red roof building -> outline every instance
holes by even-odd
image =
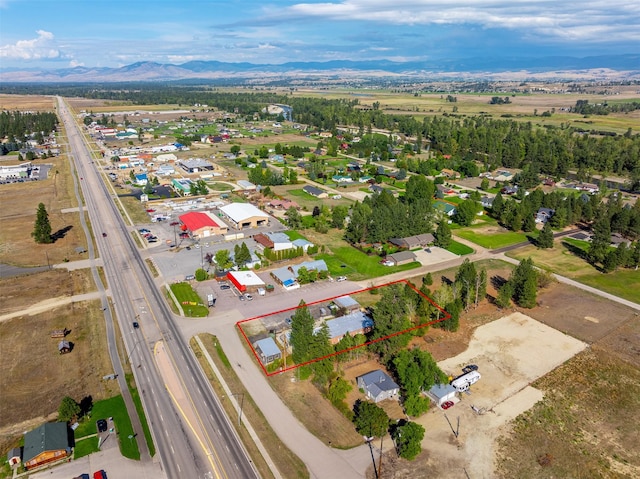
[[[194,238],[204,238],[216,235],[226,234],[228,231],[228,226],[220,219],[207,212],[189,212],[179,217],[179,220],[183,223],[183,227],[181,229],[189,230]]]

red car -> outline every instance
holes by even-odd
[[[440,405],[443,410],[446,410],[453,406],[454,404],[454,402],[450,401],[446,401]]]
[[[146,212],[151,213],[155,212],[157,210],[153,209],[147,209]]]
[[[94,472],[93,477],[95,479],[107,479],[107,476],[105,471],[103,470],[98,471]]]

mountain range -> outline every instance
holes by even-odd
[[[386,60],[368,60],[364,61],[338,60],[323,62],[291,62],[280,64],[233,63],[214,61],[192,61],[177,65],[152,62],[140,62],[116,68],[104,67],[82,67],[54,69],[23,69],[17,68],[0,70],[0,82],[102,82],[155,81],[242,79],[270,79],[322,77],[339,76],[345,78],[382,77],[411,78],[415,80],[442,79],[523,79],[540,77],[564,79],[579,78],[640,80],[640,54],[594,56],[581,58],[564,56],[531,58],[524,57],[451,59],[415,62],[397,62]]]

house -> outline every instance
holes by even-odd
[[[22,455],[21,452],[21,448],[17,447],[19,448],[13,448],[7,452],[7,461],[10,467],[16,466],[20,464]]]
[[[266,233],[260,233],[253,236],[254,241],[265,248],[270,248],[274,251],[278,251],[292,249],[294,246],[292,242],[286,234],[277,232],[268,232]]]
[[[296,275],[287,267],[283,267],[272,271],[270,273],[274,280],[283,286],[287,290],[291,290],[300,288],[300,284],[296,280]]]
[[[457,211],[456,207],[452,204],[444,201],[434,201],[433,208],[438,211],[449,217],[454,216]]]
[[[295,265],[291,266],[290,268],[295,276],[298,277],[299,270],[304,267],[309,271],[318,271],[316,272],[324,271],[328,271],[328,268],[324,260],[315,260],[313,261],[306,261],[302,263]]]
[[[138,185],[142,186],[146,186],[148,183],[148,178],[146,173],[141,173],[143,174],[139,174],[135,175],[135,183]]]
[[[395,267],[396,266],[411,263],[417,260],[416,256],[413,252],[409,251],[404,251],[396,253],[390,254],[386,256],[386,260],[391,261]]]
[[[325,191],[310,185],[306,185],[303,187],[303,191],[315,197],[320,198],[328,198],[328,193]]]
[[[263,339],[256,341],[253,345],[257,355],[258,355],[263,365],[269,364],[276,360],[281,358],[282,354],[279,348],[276,343],[272,337],[268,337]]]
[[[249,228],[254,228],[268,225],[269,221],[269,215],[250,203],[233,203],[222,207],[219,209],[227,218],[231,220],[238,229]]]
[[[631,244],[631,241],[624,237],[618,233],[613,233],[610,238],[610,242],[611,246],[616,247],[616,248],[622,244],[624,243],[628,248]]]
[[[374,184],[370,184],[368,188],[370,192],[380,194],[384,191],[384,188],[378,185]]]
[[[287,200],[280,200],[276,199],[269,201],[266,206],[272,207],[271,208],[283,210],[287,210],[292,207],[296,209],[300,209],[300,207],[296,202]]]
[[[353,183],[353,179],[349,176],[345,175],[334,175],[331,180],[338,184]]]
[[[58,345],[58,349],[60,354],[65,354],[71,352],[72,348],[70,342],[65,340],[61,340]]]
[[[460,173],[451,169],[447,169],[445,168],[441,170],[442,177],[443,176],[454,179],[461,177]]]
[[[181,230],[191,232],[192,237],[197,238],[205,238],[216,235],[223,235],[228,233],[228,226],[219,218],[208,212],[199,212],[192,211],[178,217],[182,224]]]
[[[494,199],[494,197],[490,197],[485,195],[481,198],[480,202],[483,207],[486,208],[490,209],[492,207]]]
[[[541,207],[536,214],[535,221],[537,223],[541,223],[543,224],[547,222],[554,215],[555,211],[554,209]]]
[[[451,401],[455,398],[456,394],[456,389],[450,384],[437,384],[428,389],[430,390],[425,393],[436,405],[440,406],[447,401]]]
[[[399,393],[399,385],[387,374],[381,370],[375,370],[356,378],[358,388],[364,390],[367,397],[377,403],[386,399],[396,399]]]
[[[390,238],[389,243],[393,244],[401,248],[410,249],[422,248],[432,244],[435,240],[433,234],[429,233],[425,234],[421,234],[408,237],[400,238]]]
[[[455,190],[444,185],[438,184],[437,186],[436,184],[437,191],[441,193],[443,195],[442,196],[455,194]]]
[[[332,345],[336,344],[347,334],[353,336],[357,334],[365,334],[369,332],[373,329],[374,324],[372,319],[362,311],[357,311],[325,321],[329,331],[329,338]]]
[[[71,452],[68,428],[66,423],[56,422],[58,423],[46,423],[35,429],[26,433],[24,437],[23,462],[26,469],[29,470],[70,456]]]
[[[506,195],[513,195],[517,193],[518,191],[518,186],[516,185],[512,185],[514,186],[506,186],[501,189],[501,194]]]

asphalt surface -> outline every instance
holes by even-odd
[[[170,478],[247,478],[258,477],[257,473],[201,371],[186,342],[177,330],[163,296],[157,289],[149,272],[114,201],[115,193],[108,189],[110,182],[101,178],[92,161],[86,144],[65,105],[59,97],[59,113],[66,126],[71,150],[97,245],[103,264],[112,299],[112,303],[133,370],[164,474]],[[197,437],[169,395],[152,356],[152,348],[159,341],[163,341],[190,402],[198,413],[198,428],[204,431],[203,437]],[[108,342],[115,370],[124,394],[126,389],[115,344],[115,336],[108,306],[104,303]],[[143,434],[137,434],[136,439],[143,450]],[[134,319],[140,323],[139,330],[132,327]],[[89,254],[93,254],[93,242],[89,241]],[[132,420],[138,416],[130,412]],[[98,276],[96,283],[102,287]]]

